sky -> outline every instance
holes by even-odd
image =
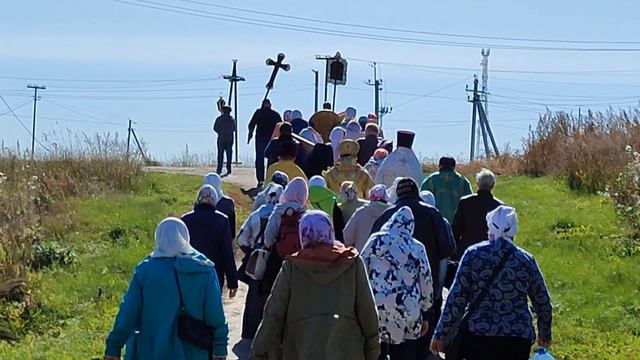
[[[374,111],[373,88],[365,83],[373,77],[371,62],[376,61],[382,82],[381,105],[393,108],[381,121],[387,135],[399,129],[412,129],[418,134],[414,148],[421,158],[433,159],[448,153],[462,160],[468,159],[472,106],[467,100],[466,85],[472,86],[474,74],[481,75],[481,48],[489,45],[489,120],[499,146],[517,149],[546,107],[553,111],[606,110],[608,106],[628,108],[640,100],[640,42],[637,38],[640,2],[629,0],[604,1],[467,1],[398,1],[383,5],[370,1],[269,1],[247,0],[228,2],[217,0],[35,0],[4,3],[0,25],[0,94],[27,129],[23,127],[0,101],[0,139],[7,148],[29,148],[33,99],[28,83],[48,86],[39,93],[36,136],[44,145],[68,141],[70,134],[116,133],[126,137],[128,119],[133,120],[136,133],[146,143],[150,156],[164,161],[176,158],[188,147],[190,154],[215,153],[215,138],[210,127],[218,114],[215,103],[220,95],[228,96],[229,83],[220,77],[231,72],[231,59],[238,59],[239,74],[247,79],[239,85],[240,158],[251,159],[253,144],[246,145],[246,125],[263,97],[271,70],[264,61],[282,51],[292,70],[279,73],[270,97],[275,110],[300,109],[308,120],[314,109],[314,82],[312,69],[323,71],[324,65],[314,55],[331,55],[338,51],[348,60],[348,85],[337,87],[337,111],[353,105],[361,116]],[[424,32],[525,39],[597,41],[601,43],[540,42],[440,36]],[[622,48],[633,51],[592,51],[596,48]],[[548,49],[572,47],[590,51],[572,51]]]

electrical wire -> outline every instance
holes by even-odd
[[[508,50],[547,51],[578,51],[601,52],[639,52],[640,48],[627,48],[623,47],[613,48],[589,48],[567,47],[535,46],[529,46],[500,44],[459,42],[423,39],[384,35],[331,29],[294,24],[289,24],[261,19],[213,12],[152,1],[144,0],[110,0],[112,1],[128,5],[205,18],[228,22],[244,24],[299,32],[310,33],[340,37],[373,40],[398,43],[470,48],[485,47]]]
[[[0,99],[5,105],[9,111],[22,127],[35,141],[37,143],[43,148],[47,151],[51,153],[52,151],[38,139],[33,134],[32,132],[22,121],[15,113],[13,108],[8,104],[2,95],[0,95]]]
[[[424,31],[368,25],[366,24],[355,24],[350,21],[341,22],[322,19],[304,17],[287,14],[282,14],[235,7],[194,0],[177,0],[182,2],[218,8],[281,18],[292,20],[290,19],[349,27],[404,33],[464,38],[511,41],[554,43],[579,44],[609,44],[632,45],[640,45],[639,41],[609,41],[587,40],[572,40],[552,39],[536,38],[516,37],[488,36],[465,34]]]

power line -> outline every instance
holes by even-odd
[[[177,0],[182,2],[237,11],[262,15],[266,15],[281,18],[305,21],[349,27],[404,33],[429,35],[449,37],[511,41],[552,43],[583,44],[609,44],[632,45],[640,45],[639,41],[609,41],[587,40],[574,40],[552,39],[536,38],[516,37],[488,36],[454,33],[437,32],[375,26],[364,24],[356,24],[346,21],[342,22],[313,18],[296,16],[288,14],[281,14],[270,12],[241,8],[193,0]]]
[[[0,95],[0,100],[4,103],[8,110],[23,128],[29,135],[33,137],[38,144],[48,152],[52,152],[51,150],[38,139],[34,136],[32,132],[22,121],[15,113],[13,108],[8,104],[2,95]],[[31,100],[28,101],[31,102]]]
[[[591,48],[536,46],[530,46],[499,44],[459,42],[413,38],[339,30],[295,24],[290,25],[282,22],[271,21],[264,19],[245,17],[208,11],[145,0],[133,0],[129,1],[119,0],[110,0],[123,4],[174,13],[235,23],[239,23],[269,28],[341,37],[372,40],[399,43],[471,48],[486,47],[508,50],[547,51],[579,51],[602,52],[639,52],[640,48]]]

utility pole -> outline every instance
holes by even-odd
[[[34,156],[35,150],[36,125],[37,102],[38,100],[38,90],[45,90],[47,86],[41,85],[36,85],[30,84],[26,86],[28,87],[26,88],[33,89],[34,89],[34,101],[33,112],[32,133],[31,154],[31,158],[35,157]]]
[[[481,50],[481,54],[483,58],[481,63],[482,69],[482,82],[481,87],[480,100],[483,103],[485,112],[488,117],[488,65],[489,61],[490,49],[483,49]],[[477,130],[477,138],[480,138],[481,134],[483,130],[481,123],[478,123]],[[480,141],[476,145],[476,153],[480,153]]]
[[[127,159],[129,158],[130,150],[130,146],[132,127],[132,121],[129,117],[128,122],[128,131],[127,140],[126,155]]]
[[[333,59],[335,57],[332,55],[316,55],[316,60],[321,60],[325,61],[324,91],[324,102],[328,102],[328,89],[329,67],[329,60]]]
[[[315,91],[314,96],[314,113],[318,111],[318,107],[319,85],[319,71],[317,70],[311,70],[314,74]]]
[[[470,156],[470,161],[474,161],[476,153],[475,152],[477,148],[476,127],[480,129],[478,133],[478,139],[481,135],[482,137],[485,149],[486,158],[490,158],[491,154],[488,142],[490,138],[495,156],[499,156],[499,151],[485,112],[483,106],[481,99],[481,92],[478,91],[478,81],[477,76],[474,76],[474,82],[472,99],[468,100],[473,104],[472,113],[471,139]],[[466,92],[471,92],[467,86]],[[476,124],[476,118],[478,121]]]
[[[235,161],[236,165],[239,164],[238,157],[239,148],[238,131],[238,92],[237,83],[241,81],[245,81],[245,78],[237,75],[237,60],[232,60],[233,64],[232,70],[232,74],[223,76],[223,78],[230,82],[230,86],[228,102],[230,105],[232,96],[233,95],[234,104],[233,113],[234,111],[235,133],[234,131],[235,139]]]
[[[377,78],[377,65],[374,61],[372,65],[374,74],[374,79],[373,81],[369,80],[365,83],[368,85],[374,87],[374,105],[376,117],[380,120],[380,107],[379,102],[381,87],[383,80]]]

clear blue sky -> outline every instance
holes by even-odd
[[[11,106],[25,105],[15,111],[30,129],[31,123],[28,82],[47,85],[38,106],[38,137],[55,132],[63,138],[67,132],[116,132],[125,135],[128,116],[136,122],[137,133],[147,142],[152,155],[162,159],[171,158],[188,146],[195,153],[213,152],[214,137],[210,132],[217,96],[228,92],[228,83],[216,78],[230,71],[232,57],[239,60],[240,74],[248,79],[240,85],[240,139],[246,139],[246,124],[262,97],[270,72],[263,60],[284,51],[293,70],[279,75],[271,98],[276,110],[299,108],[307,119],[313,109],[313,69],[323,69],[323,64],[313,59],[315,54],[332,54],[339,50],[349,61],[348,85],[338,88],[337,110],[353,105],[361,115],[373,111],[373,90],[364,83],[373,76],[370,65],[360,59],[474,70],[432,69],[382,64],[379,71],[384,79],[383,104],[395,108],[383,121],[388,135],[401,127],[415,130],[419,136],[415,150],[428,159],[447,153],[467,159],[471,108],[464,90],[474,73],[480,74],[480,46],[467,48],[395,43],[321,35],[228,22],[142,8],[106,0],[10,1],[3,8],[0,30],[0,92]],[[499,0],[475,1],[398,1],[381,6],[371,1],[236,1],[200,0],[208,3],[339,22],[426,31],[526,38],[611,41],[637,41],[639,1],[553,1],[519,2]],[[552,110],[586,108],[605,109],[609,103],[629,107],[640,98],[640,52],[575,52],[493,49],[490,58],[490,118],[499,144],[509,143],[516,148],[547,103]],[[175,0],[153,0],[160,3],[218,13],[269,20],[286,25],[304,24],[297,20],[228,10]],[[0,138],[6,146],[29,145],[29,135],[9,113],[0,117]],[[390,36],[483,43],[477,39],[453,39],[418,34],[386,33]],[[353,32],[381,34],[379,30],[323,25],[327,28]],[[128,82],[77,82],[56,80],[124,80]],[[241,140],[241,156],[247,157],[251,149]],[[613,47],[617,45],[568,44],[586,47]],[[148,82],[163,79],[186,79],[179,82]],[[533,71],[542,73],[497,72],[493,70]],[[7,112],[4,104],[0,102],[0,114]],[[317,23],[303,23],[307,26],[324,26]],[[517,41],[510,44],[536,45]]]

